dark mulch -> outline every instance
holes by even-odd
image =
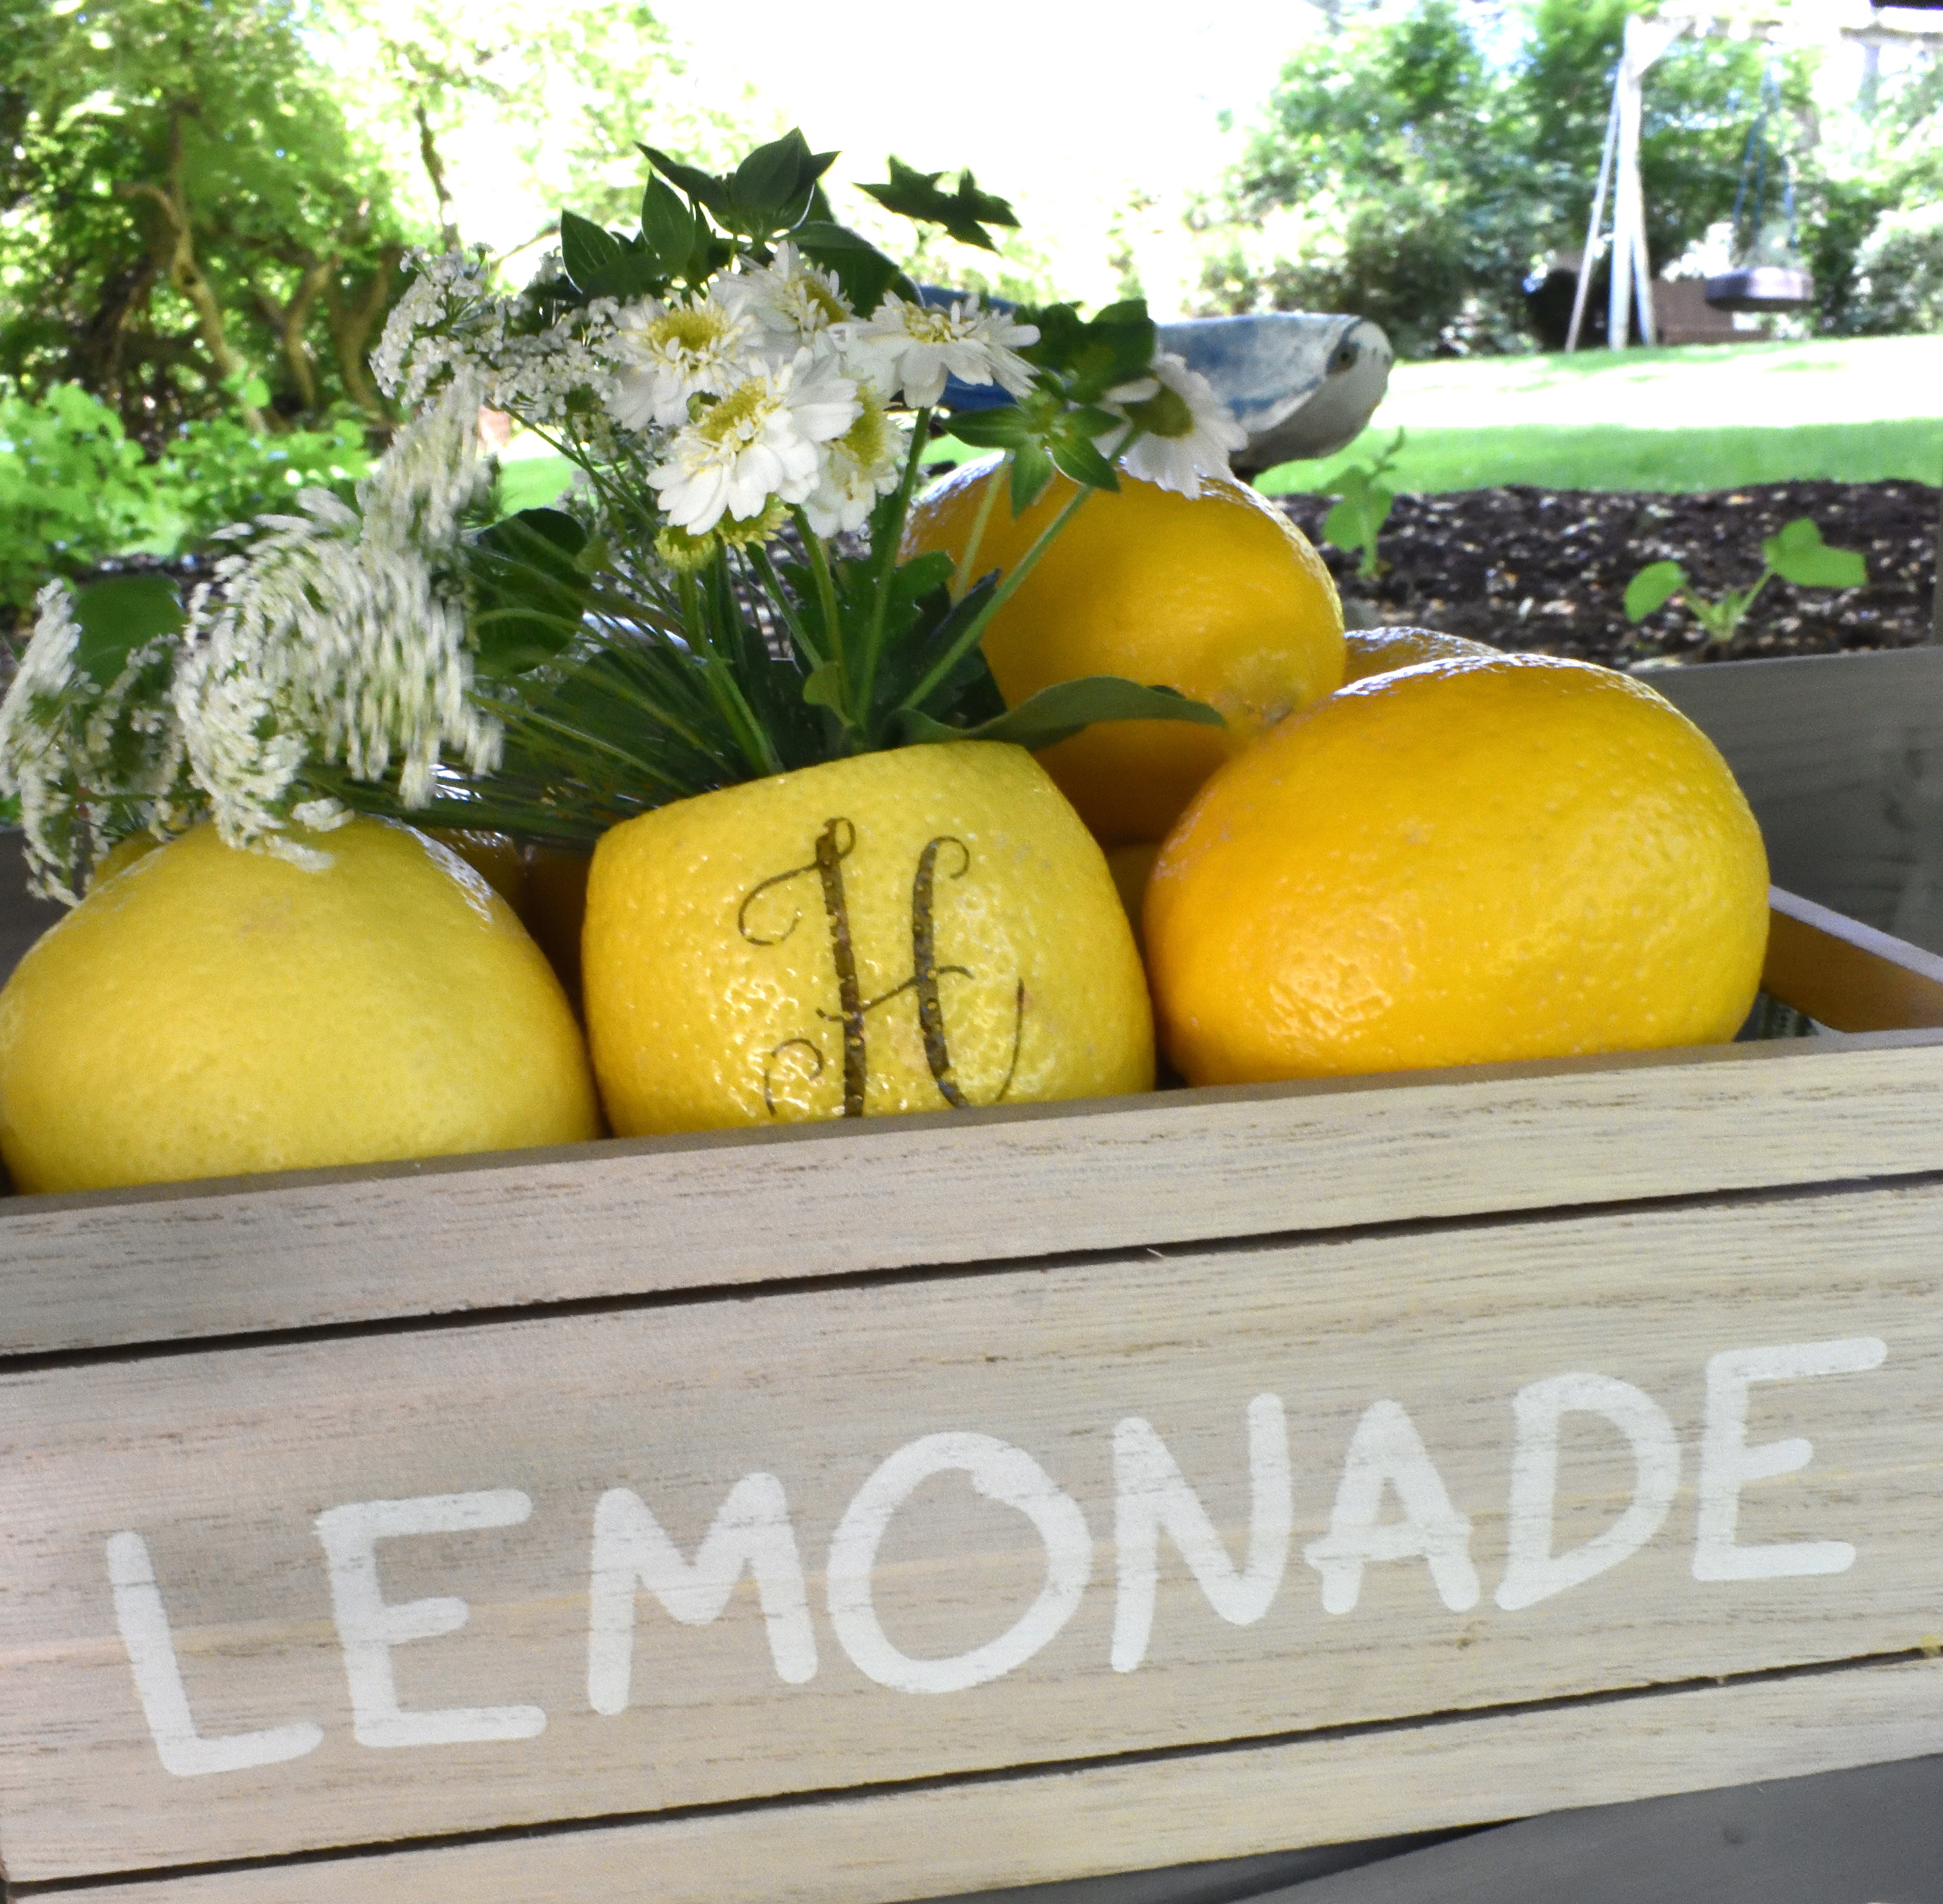
[[[1620,666],[1657,658],[1681,661],[1735,659],[1914,646],[1932,640],[1940,491],[1917,482],[1800,482],[1686,495],[1542,490],[1524,486],[1398,498],[1378,547],[1389,569],[1371,583],[1356,579],[1357,558],[1321,544],[1321,526],[1334,502],[1324,496],[1291,495],[1276,499],[1322,551],[1355,621],[1429,625],[1510,649],[1572,656]],[[1711,646],[1691,615],[1671,604],[1635,627],[1621,606],[1627,582],[1650,561],[1679,560],[1701,591],[1711,596],[1751,583],[1761,569],[1760,543],[1788,521],[1812,517],[1830,544],[1864,553],[1871,580],[1852,591],[1803,589],[1771,581],[1731,644]]]

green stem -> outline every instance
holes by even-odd
[[[919,474],[922,455],[928,443],[932,408],[922,408],[915,417],[910,447],[882,550],[872,551],[877,572],[875,597],[853,703],[861,726],[867,726],[875,677],[888,612],[891,579],[895,570],[898,549],[910,502]]]
[[[698,581],[692,572],[683,571],[678,581],[683,607],[683,630],[695,654],[710,697],[729,726],[732,737],[748,764],[769,774],[782,770],[768,738],[754,716],[716,645]]]
[[[1093,492],[1091,487],[1081,484],[1053,521],[1039,536],[1012,570],[1005,574],[991,598],[902,702],[904,707],[916,708],[944,680],[967,653],[977,645],[990,621],[1030,574],[1037,561]]]
[[[950,591],[954,601],[962,597],[972,578],[973,567],[1003,482],[1005,465],[1002,457],[987,483],[975,515],[967,545],[955,572]]]
[[[813,668],[824,665],[826,658],[815,642],[782,584],[766,550],[760,544],[752,544],[746,553],[763,582],[770,600],[784,622],[793,641]]]
[[[978,643],[992,619],[1028,576],[1042,555],[1093,492],[1091,486],[1082,484],[1011,571],[1004,576],[994,594],[950,647],[900,705],[917,708]],[[1131,422],[1108,457],[1110,462],[1117,461],[1143,432],[1137,424]],[[1002,462],[990,481],[995,491],[1005,476]]]
[[[810,528],[806,517],[800,508],[793,511],[807,553],[824,619],[824,634],[830,648],[830,658],[843,662],[842,633],[833,583],[824,544]]]

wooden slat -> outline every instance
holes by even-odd
[[[1818,1040],[1309,1085],[1213,1091],[739,1135],[604,1144],[576,1150],[90,1198],[17,1199],[0,1207],[0,1355],[100,1347],[941,1264],[1917,1172],[1943,1169],[1943,1040],[1915,1032],[1837,1048]]]
[[[1837,1032],[1859,1033],[1898,1027],[1943,1026],[1943,958],[1786,892],[1771,892],[1770,932],[1762,983],[1770,993]]]
[[[824,1791],[1377,1721],[1902,1651],[1939,1626],[1935,1557],[1943,1549],[1943,1310],[1935,1295],[1943,1184],[1365,1235],[1346,1239],[761,1297],[59,1367],[0,1380],[0,1849],[16,1881]],[[826,1614],[826,1555],[857,1490],[894,1450],[942,1432],[989,1435],[1027,1451],[1076,1502],[1093,1546],[1092,1583],[1056,1639],[999,1678],[950,1694],[900,1691],[865,1676]],[[1530,1607],[1498,1608],[1516,1390],[1533,1380],[1588,1370],[1635,1384],[1663,1408],[1685,1448],[1681,1493],[1651,1545],[1610,1571]],[[588,1691],[588,1572],[596,1501],[610,1488],[634,1489],[690,1555],[739,1477],[778,1477],[806,1573],[818,1666],[806,1683],[779,1679],[746,1580],[716,1624],[677,1626],[643,1598],[628,1711],[597,1714]],[[355,1743],[315,1517],[342,1503],[514,1489],[533,1503],[518,1525],[387,1543],[380,1564],[387,1602],[457,1593],[471,1607],[465,1629],[400,1648],[398,1681],[407,1707],[537,1706],[545,1730],[520,1742],[382,1749]],[[1294,1534],[1287,1571],[1264,1618],[1228,1624],[1164,1545],[1151,1648],[1137,1671],[1109,1665],[1116,1606],[1113,1430],[1130,1417],[1153,1423],[1238,1556],[1248,1545],[1247,1408],[1265,1393],[1287,1408]],[[942,1479],[900,1512],[874,1574],[878,1617],[908,1655],[934,1660],[998,1637],[1038,1594],[1045,1563],[1030,1522]],[[1809,1437],[1808,1466],[1745,1489],[1739,1542],[1849,1541],[1853,1566],[1816,1577],[1696,1580],[1695,1489],[1709,1357],[1730,1349],[1871,1337],[1886,1345],[1871,1371],[1762,1385],[1749,1405],[1748,1442]],[[1406,1408],[1470,1534],[1481,1598],[1435,1589],[1421,1560],[1374,1565],[1353,1611],[1328,1612],[1306,1546],[1325,1531],[1355,1424],[1380,1399]],[[316,1724],[318,1750],[253,1770],[172,1777],[149,1742],[112,1611],[106,1543],[120,1531],[143,1537],[205,1733]],[[1558,1544],[1577,1545],[1619,1517],[1633,1485],[1625,1442],[1583,1422],[1564,1445]]]
[[[84,1893],[99,1904],[450,1904],[468,1898],[517,1904],[879,1904],[1263,1853],[1834,1770],[1943,1751],[1943,1666],[1924,1662],[1269,1746],[557,1835],[108,1886]]]

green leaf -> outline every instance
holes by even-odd
[[[1043,493],[1054,473],[1054,467],[1051,455],[1036,441],[1019,444],[1012,452],[1010,495],[1011,512],[1014,519],[1025,514]]]
[[[990,223],[1016,228],[1019,221],[1006,200],[979,190],[968,167],[961,173],[955,190],[948,195],[938,186],[944,173],[922,174],[892,155],[889,159],[891,180],[882,183],[863,183],[858,187],[889,210],[916,221],[938,223],[959,242],[994,252],[999,248],[985,226]]]
[[[1690,585],[1685,571],[1678,563],[1668,560],[1653,564],[1639,571],[1628,585],[1622,603],[1627,618],[1635,623],[1644,619],[1676,594],[1690,591]]]
[[[184,612],[176,587],[168,578],[155,574],[112,577],[81,590],[75,599],[74,612],[81,631],[74,656],[75,667],[99,687],[107,689],[119,675],[134,650],[153,638],[179,633],[184,625]]]
[[[697,247],[698,235],[695,214],[679,195],[661,179],[651,176],[644,190],[641,213],[641,241],[644,248],[666,277],[678,275]]]
[[[557,658],[579,634],[589,578],[580,564],[589,539],[582,524],[562,511],[534,508],[505,517],[476,536],[467,551],[470,627],[480,673],[489,678],[506,679],[526,674]]]
[[[1046,447],[1055,466],[1070,479],[1089,487],[1117,493],[1119,485],[1113,465],[1088,438],[1075,432],[1062,430],[1057,432]]]
[[[887,292],[893,291],[911,302],[917,301],[918,290],[893,260],[852,229],[824,220],[813,220],[798,225],[790,233],[791,238],[812,261],[833,272],[856,312],[866,318],[873,312]]]
[[[564,267],[575,287],[585,293],[591,289],[594,280],[625,256],[624,244],[617,236],[587,219],[570,211],[563,211],[560,221],[561,255]]]
[[[846,683],[843,668],[840,662],[828,662],[818,667],[803,680],[800,691],[803,701],[808,705],[825,708],[840,715],[845,711]]]
[[[1148,376],[1156,349],[1156,329],[1142,299],[1131,299],[1106,307],[1091,320],[1082,319],[1076,308],[1068,304],[1021,308],[1017,317],[1039,327],[1039,339],[1020,352],[1036,367],[1054,373],[1073,401],[1091,404],[1107,392]]]
[[[653,148],[643,144],[640,149],[653,166],[691,199],[704,207],[725,226],[732,223],[729,181],[680,162]]]
[[[744,158],[728,183],[731,213],[740,230],[761,238],[795,226],[808,214],[819,178],[834,160],[836,153],[812,154],[800,130],[793,129],[781,138],[754,149]]]
[[[1117,677],[1096,676],[1053,683],[1003,714],[968,729],[956,728],[914,709],[901,710],[899,719],[906,743],[921,744],[971,739],[1007,742],[1036,751],[1054,745],[1093,724],[1124,720],[1164,720],[1221,726],[1226,723],[1217,710],[1165,686],[1144,686]]]
[[[1866,560],[1861,554],[1827,545],[1816,524],[1805,517],[1791,522],[1763,543],[1763,554],[1770,567],[1782,579],[1798,586],[1846,588],[1862,586],[1868,579]]]

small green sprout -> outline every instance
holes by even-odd
[[[1389,514],[1395,493],[1380,480],[1391,469],[1402,447],[1406,434],[1400,427],[1392,442],[1372,465],[1352,465],[1340,472],[1328,493],[1340,498],[1326,519],[1322,532],[1326,542],[1344,552],[1360,554],[1357,576],[1365,582],[1376,578],[1389,566],[1377,556],[1377,539]]]
[[[1846,589],[1863,585],[1868,579],[1865,560],[1860,553],[1828,545],[1816,523],[1803,517],[1789,523],[1761,544],[1766,567],[1752,585],[1710,600],[1696,593],[1681,564],[1670,560],[1654,563],[1638,572],[1627,587],[1622,606],[1628,620],[1637,623],[1671,600],[1679,598],[1700,623],[1712,644],[1730,642],[1768,581],[1777,576],[1797,586]]]

